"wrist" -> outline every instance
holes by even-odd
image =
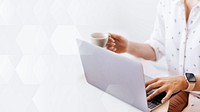
[[[193,91],[194,87],[195,89],[196,82],[196,78],[194,74],[192,73],[185,73],[184,76],[185,76],[185,80],[186,80],[188,85],[187,89],[184,90],[186,91]]]
[[[186,90],[188,87],[187,78],[186,80],[184,75],[181,75],[181,81],[182,89],[180,90]]]
[[[130,53],[130,42],[131,41],[127,40],[126,51],[124,52]]]

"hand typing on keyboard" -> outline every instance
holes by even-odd
[[[157,96],[162,93],[162,94],[165,93],[164,99],[163,97],[161,100],[162,104],[163,103],[167,101],[173,94],[177,93],[182,90],[185,90],[187,87],[187,81],[186,83],[184,76],[182,75],[178,75],[180,76],[174,76],[166,77],[156,78],[146,82],[146,85],[145,83],[147,93],[152,90],[155,89],[157,89],[152,92],[152,94],[148,95],[147,100],[149,101],[156,97]]]

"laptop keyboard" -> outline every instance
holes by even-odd
[[[161,100],[166,96],[166,93],[164,92],[160,94],[153,98],[152,100],[148,101],[148,108],[153,109],[157,107],[157,106],[161,104]],[[148,96],[154,92],[156,90],[151,90],[151,91],[147,93],[147,97]]]

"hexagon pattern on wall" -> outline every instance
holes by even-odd
[[[69,95],[74,94],[73,90],[77,87],[73,84],[76,83],[77,79],[81,77],[82,69],[79,58],[75,38],[79,38],[81,37],[68,12],[68,7],[73,0],[0,0],[0,99],[0,112],[63,112],[67,110],[70,111],[67,105]],[[77,99],[75,103],[80,101]]]
[[[119,28],[126,30],[126,24],[123,26],[123,17],[120,17],[119,13],[123,13],[120,6],[120,2],[115,0],[0,0],[0,112],[88,112],[88,110],[93,111],[99,110],[99,112],[109,112],[114,111],[109,109],[105,104],[108,103],[105,97],[100,93],[95,92],[88,94],[87,92],[88,88],[80,84],[76,84],[80,78],[84,78],[81,63],[78,54],[78,49],[75,38],[89,38],[89,34],[92,32],[99,31],[103,32],[110,31],[120,32]],[[98,99],[93,101],[100,104],[97,108],[94,104],[90,104],[91,99],[87,101],[82,99],[82,97],[90,98],[88,97],[96,98],[98,95]],[[125,0],[128,4],[130,0]],[[85,106],[92,107],[87,109]],[[113,110],[117,112],[117,108]],[[121,24],[123,27],[119,27]]]

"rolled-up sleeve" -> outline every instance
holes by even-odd
[[[162,11],[163,10],[161,4],[162,4],[162,0],[160,0],[160,2],[157,7],[157,13],[155,22],[153,31],[149,40],[148,39],[145,43],[150,45],[154,50],[156,55],[156,61],[162,58],[165,54],[165,30],[164,17]]]

